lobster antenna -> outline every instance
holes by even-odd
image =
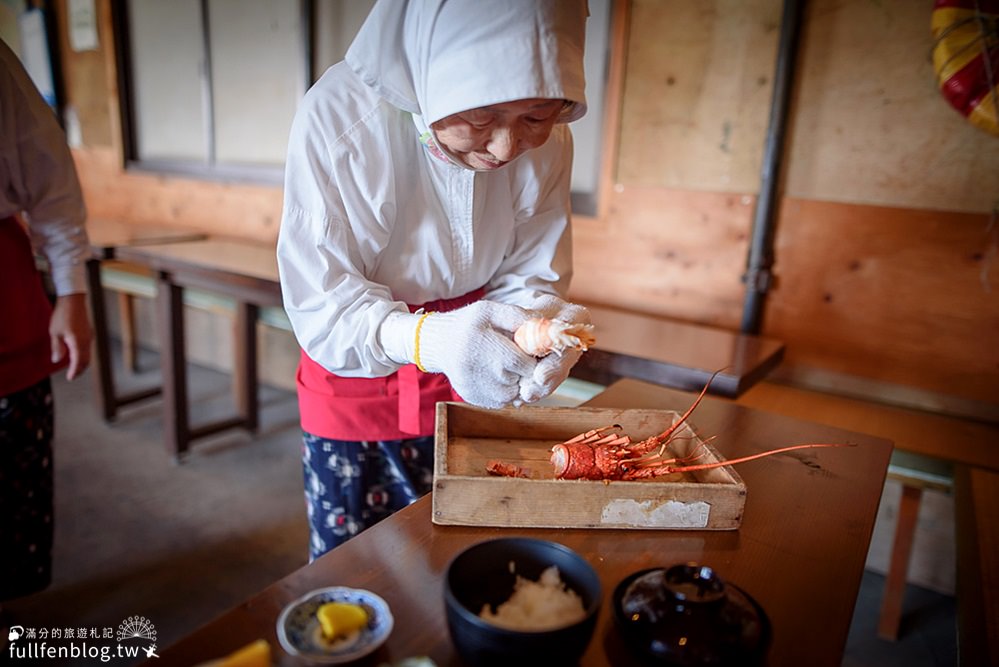
[[[657,441],[663,439],[668,439],[679,426],[684,423],[701,401],[706,394],[711,384],[717,375],[726,369],[722,368],[715,371],[708,380],[698,396],[693,403],[681,417],[680,419],[669,428],[658,436],[654,436]]]

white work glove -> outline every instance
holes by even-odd
[[[549,395],[567,379],[572,368],[581,357],[582,351],[574,349],[566,349],[561,354],[550,353],[538,361],[532,373],[521,380],[519,397],[525,403],[535,402]],[[566,322],[591,324],[590,313],[585,307],[570,303],[552,295],[547,295],[540,298],[531,306],[531,310],[540,316],[549,319],[558,319]]]
[[[486,408],[498,408],[511,404],[519,397],[521,379],[535,370],[536,360],[521,350],[513,341],[513,332],[530,317],[529,312],[519,307],[488,301],[479,301],[454,311],[431,314],[424,319],[419,331],[419,360],[426,371],[444,373],[456,392],[468,403]],[[386,353],[398,363],[416,363],[416,326],[421,316],[397,312],[389,315],[380,327],[379,336]]]

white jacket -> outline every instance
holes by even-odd
[[[572,144],[568,125],[556,124],[549,141],[498,170],[480,173],[433,155],[420,140],[421,131],[441,117],[476,106],[533,97],[570,99],[564,122],[586,112],[582,86],[582,37],[585,15],[578,3],[550,0],[553,12],[538,11],[538,0],[511,0],[483,3],[478,0],[391,0],[377,4],[344,61],[330,68],[305,96],[290,134],[278,255],[284,303],[302,350],[330,372],[347,377],[385,376],[399,369],[379,343],[378,326],[393,311],[408,312],[406,305],[460,296],[485,285],[486,298],[530,307],[537,295],[564,292],[571,274],[569,199]],[[461,80],[454,80],[455,48],[480,47],[480,58]],[[530,27],[538,46],[525,52],[516,22],[555,23],[557,30],[546,38],[545,25]],[[450,74],[446,81],[430,75],[435,63],[447,63]],[[428,96],[436,100],[432,114],[422,113]],[[496,81],[509,97],[495,99]],[[495,32],[495,21],[503,21],[506,32]],[[448,36],[443,45],[432,38],[436,34]],[[514,71],[526,73],[517,82]]]

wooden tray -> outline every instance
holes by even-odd
[[[437,404],[432,521],[437,524],[513,527],[678,529],[695,530],[734,530],[740,526],[746,495],[745,483],[730,466],[688,473],[680,473],[639,481],[556,480],[549,459],[551,447],[583,431],[618,423],[635,442],[666,430],[680,416],[676,411],[546,407],[528,407],[488,410],[461,403],[445,402]],[[704,442],[687,423],[682,426],[683,436],[674,441],[671,456],[684,456],[700,446],[708,451],[695,462],[706,463],[724,460],[712,446]],[[486,462],[494,458],[530,469],[530,479],[491,476],[485,471]]]

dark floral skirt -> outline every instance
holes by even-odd
[[[303,432],[303,465],[307,511],[310,528],[310,561],[315,559],[396,511],[412,503],[430,491],[432,484],[434,441],[433,436],[404,440],[352,442],[326,439]]]
[[[53,539],[53,482],[52,445],[54,410],[50,379],[46,378],[32,387],[0,397],[0,552],[3,565],[0,575],[0,600],[16,598],[44,590],[51,581],[51,558]]]

